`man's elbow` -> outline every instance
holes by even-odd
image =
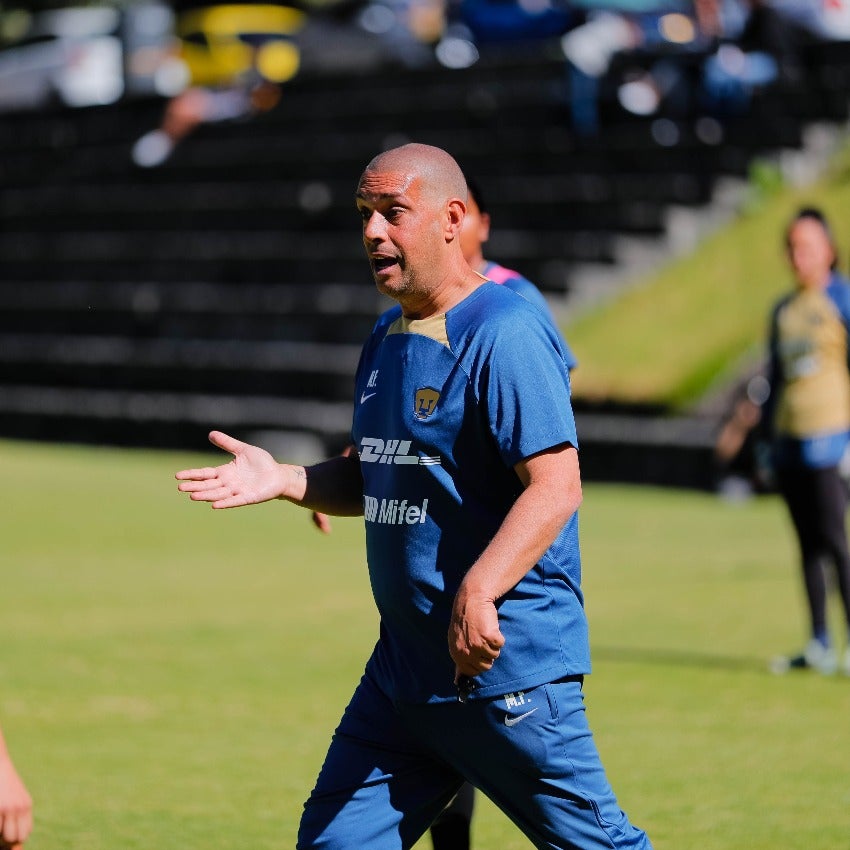
[[[583,491],[580,483],[569,488],[564,501],[564,511],[565,513],[564,522],[568,521],[578,510],[583,501]]]
[[[582,489],[580,483],[571,484],[561,488],[557,498],[551,499],[549,503],[554,513],[553,519],[560,526],[565,525],[578,510],[582,503],[583,499]]]

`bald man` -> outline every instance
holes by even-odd
[[[178,472],[179,489],[220,509],[278,498],[333,515],[364,515],[370,581],[380,616],[379,639],[336,732],[300,823],[297,848],[399,850],[413,846],[466,780],[483,790],[539,848],[651,848],[648,837],[624,815],[606,778],[585,718],[581,683],[591,667],[580,577],[577,510],[582,499],[574,421],[569,403],[569,374],[560,337],[535,306],[476,273],[464,259],[459,238],[466,208],[467,188],[459,165],[442,149],[412,143],[377,156],[364,170],[355,193],[365,249],[378,289],[399,303],[380,317],[363,349],[356,376],[352,442],[357,451],[308,468],[276,462],[267,452],[214,431],[211,440],[234,456],[228,465]]]

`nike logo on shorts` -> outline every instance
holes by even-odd
[[[517,716],[511,716],[505,715],[504,722],[507,727],[511,727],[517,724],[527,717],[535,712],[538,708],[535,708],[522,714]]]
[[[373,392],[374,393],[366,394],[365,392],[361,394],[360,403],[362,404],[370,398],[377,394]]]

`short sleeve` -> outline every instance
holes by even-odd
[[[505,280],[504,284],[505,288],[511,289],[539,309],[557,332],[563,349],[563,354],[568,370],[573,370],[578,364],[577,359],[564,338],[557,329],[557,323],[545,297],[533,283],[525,278],[519,276]]]
[[[569,374],[557,335],[540,318],[525,322],[503,323],[493,341],[479,385],[482,402],[485,406],[490,428],[504,462],[510,466],[532,455],[566,442],[577,447],[576,428],[570,400],[570,385]]]

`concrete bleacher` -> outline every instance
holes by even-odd
[[[0,127],[0,436],[199,448],[211,426],[246,435],[260,431],[311,432],[329,452],[345,443],[359,345],[386,301],[375,291],[363,253],[352,196],[358,175],[370,158],[387,145],[413,139],[448,148],[485,187],[494,221],[489,254],[520,269],[557,300],[569,291],[571,270],[584,263],[615,264],[615,239],[622,234],[661,235],[669,205],[706,205],[720,176],[744,174],[753,157],[766,150],[799,145],[805,120],[844,120],[850,51],[834,45],[811,71],[817,94],[769,93],[756,102],[753,119],[728,122],[722,145],[707,144],[682,120],[676,145],[659,145],[650,122],[608,109],[601,136],[578,140],[570,128],[563,61],[554,51],[538,48],[486,56],[469,70],[400,69],[368,75],[325,74],[292,80],[275,110],[250,120],[200,127],[160,168],[145,170],[132,165],[132,142],[158,123],[164,103],[150,100],[101,108],[6,115]]]

